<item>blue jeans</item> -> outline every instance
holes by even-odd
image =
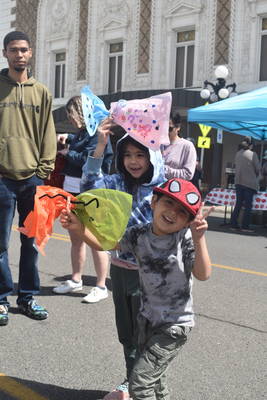
[[[23,222],[28,214],[34,207],[34,197],[37,185],[42,185],[43,181],[35,175],[30,178],[23,180],[17,181],[4,178],[0,178],[0,269],[0,304],[10,306],[6,296],[12,294],[14,287],[8,259],[8,250],[11,230],[15,212],[16,204],[19,216],[19,226],[23,226]],[[34,238],[30,238],[20,233],[21,246],[19,266],[18,295],[17,304],[27,303],[34,295],[39,293],[40,285],[39,276],[37,266],[38,252],[34,244]]]
[[[236,202],[231,218],[231,225],[236,228],[238,227],[238,217],[243,204],[245,208],[241,224],[241,228],[245,229],[249,229],[251,211],[252,207],[253,197],[256,192],[255,190],[242,185],[237,184],[236,187]]]

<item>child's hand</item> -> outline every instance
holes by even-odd
[[[204,204],[203,202],[196,216],[192,222],[190,224],[191,231],[192,233],[192,237],[194,241],[198,241],[205,233],[208,227],[208,223],[207,223],[206,219],[215,208],[214,206],[207,208],[203,214],[203,208]]]
[[[113,120],[111,117],[108,117],[102,121],[98,127],[97,132],[98,130],[98,143],[100,143],[104,145],[106,145],[108,141],[109,135],[113,135],[113,133],[111,129],[114,125]]]
[[[61,222],[62,227],[73,232],[74,231],[82,234],[84,230],[84,226],[83,225],[79,220],[76,215],[66,209],[63,209],[61,213],[59,218],[60,224]]]
[[[68,139],[68,134],[66,133],[64,134],[58,134],[57,137],[57,142],[63,145],[67,144],[66,143],[67,137]]]
[[[98,142],[94,152],[93,155],[94,158],[101,158],[103,155],[106,146],[108,142],[109,135],[113,135],[113,133],[111,130],[114,124],[112,119],[113,118],[109,117],[102,121],[97,130],[98,134]]]
[[[68,210],[68,206],[67,204],[67,209],[62,210],[61,214],[60,215],[60,220],[62,227],[76,233],[80,238],[81,239],[91,247],[99,251],[103,251],[103,247],[102,245],[92,232],[91,232],[87,229],[85,227],[79,220],[76,215],[69,211]]]

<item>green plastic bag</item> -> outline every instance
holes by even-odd
[[[131,214],[132,206],[132,196],[124,192],[110,189],[94,189],[80,194],[75,198],[79,201],[73,211],[84,225],[96,236],[104,250],[108,250],[113,249],[122,237],[125,231]]]

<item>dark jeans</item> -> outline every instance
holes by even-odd
[[[110,270],[110,274],[112,282],[112,292],[115,309],[115,318],[119,341],[123,345],[127,374],[127,378],[128,380],[133,367],[136,354],[137,342],[137,316],[139,311],[140,305],[139,280],[139,275],[137,270],[130,270],[116,266],[111,264]]]
[[[236,202],[231,218],[231,225],[236,228],[238,227],[238,217],[243,204],[245,208],[241,224],[241,228],[245,229],[249,229],[251,211],[252,207],[253,197],[256,192],[254,189],[249,188],[242,185],[236,185]]]
[[[8,250],[11,230],[15,212],[16,204],[19,216],[19,227],[23,226],[23,222],[28,214],[34,207],[34,197],[37,185],[42,185],[43,181],[35,175],[30,178],[23,180],[17,181],[4,178],[0,178],[0,304],[10,305],[6,296],[12,294],[14,287],[8,260]],[[34,238],[30,238],[20,233],[21,245],[19,267],[18,292],[17,304],[25,303],[29,301],[34,295],[39,293],[40,284],[37,266],[38,253],[34,243]]]

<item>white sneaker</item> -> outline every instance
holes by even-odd
[[[67,293],[81,291],[83,288],[83,284],[82,280],[77,283],[72,280],[69,280],[62,282],[60,285],[54,288],[53,287],[53,292],[59,294],[65,294]]]
[[[106,286],[105,289],[102,289],[96,286],[91,289],[88,295],[83,298],[82,302],[89,303],[95,303],[108,297],[108,292]]]

